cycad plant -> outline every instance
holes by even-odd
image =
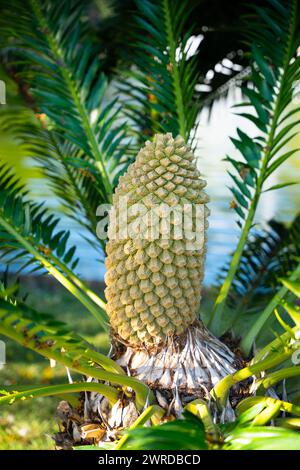
[[[110,333],[112,347],[108,358],[48,313],[35,311],[16,295],[15,287],[6,282],[1,286],[0,333],[48,358],[82,374],[82,381],[61,385],[43,386],[1,391],[0,405],[41,396],[80,393],[77,406],[64,403],[58,410],[65,428],[56,438],[57,445],[64,447],[92,442],[107,448],[154,448],[161,436],[160,448],[242,448],[269,448],[275,435],[283,448],[299,448],[299,434],[292,428],[299,429],[299,397],[295,391],[286,389],[286,381],[298,376],[297,358],[299,329],[299,309],[295,302],[299,292],[299,219],[287,228],[272,221],[265,231],[253,228],[257,206],[264,191],[277,190],[278,186],[268,187],[268,179],[296,150],[285,150],[297,130],[299,107],[292,105],[300,75],[299,48],[299,10],[296,0],[265,0],[264,4],[249,6],[243,25],[248,64],[244,72],[242,115],[254,124],[257,134],[251,139],[241,128],[232,140],[241,158],[225,157],[231,164],[233,207],[239,218],[240,238],[230,263],[220,274],[221,284],[207,328],[201,319],[200,297],[204,271],[208,200],[195,160],[197,116],[204,101],[197,87],[202,80],[198,65],[199,50],[190,54],[191,40],[197,28],[193,22],[193,8],[202,5],[186,0],[137,0],[134,5],[127,37],[129,45],[119,57],[113,74],[105,74],[102,66],[103,46],[91,28],[87,8],[92,6],[79,1],[43,2],[36,0],[14,1],[3,7],[1,26],[3,63],[6,71],[16,83],[28,109],[14,107],[3,112],[3,128],[13,133],[24,150],[43,171],[44,177],[69,217],[80,223],[86,240],[98,254],[106,254],[106,302],[76,274],[76,248],[68,243],[70,232],[59,229],[60,218],[44,205],[32,201],[30,190],[19,181],[13,169],[3,163],[0,170],[0,249],[3,263],[50,274],[70,292],[95,319],[95,327]],[[252,357],[252,345],[267,321],[276,320],[276,338]],[[229,332],[236,337],[233,352],[231,340],[225,344],[215,336]],[[105,239],[106,213],[111,204],[107,244]],[[209,100],[220,94],[213,89]],[[151,420],[153,427],[143,428]],[[239,324],[247,323],[246,332]]]

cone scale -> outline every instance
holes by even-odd
[[[110,318],[115,347],[115,359],[133,375],[145,382],[159,393],[168,391],[195,396],[208,396],[209,391],[221,378],[235,370],[236,360],[231,351],[217,339],[211,335],[198,318],[201,294],[201,285],[204,274],[205,249],[208,209],[206,205],[208,198],[204,190],[206,183],[200,176],[193,153],[180,136],[173,138],[171,134],[154,136],[153,142],[148,141],[138,154],[136,160],[121,178],[114,194],[108,234],[106,265],[107,270],[105,278],[106,284],[107,311]]]

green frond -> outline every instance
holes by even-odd
[[[223,450],[263,450],[267,449],[272,450],[286,450],[299,448],[299,433],[280,427],[276,427],[268,425],[281,412],[295,413],[297,417],[300,408],[290,403],[268,397],[250,397],[243,400],[239,403],[236,409],[237,417],[233,423],[227,423],[221,426],[223,435]]]
[[[114,388],[107,385],[91,382],[78,382],[80,383],[64,384],[45,386],[26,387],[25,391],[23,387],[22,391],[13,390],[15,391],[0,390],[0,406],[8,404],[11,405],[16,402],[20,401],[24,401],[29,399],[43,397],[67,394],[86,391],[89,392],[95,392],[107,397],[111,405],[114,405],[118,398],[118,391]]]
[[[47,5],[39,0],[28,0],[22,3],[14,2],[7,7],[3,32],[10,43],[3,49],[6,59],[6,68],[14,70],[13,78],[28,86],[39,112],[45,114],[55,126],[55,130],[67,141],[75,146],[76,151],[67,156],[75,160],[75,164],[80,165],[82,159],[82,169],[85,170],[87,165],[100,176],[96,179],[100,202],[110,202],[112,191],[112,177],[119,171],[118,166],[126,161],[126,147],[124,143],[126,123],[118,121],[119,110],[115,101],[105,102],[107,81],[101,70],[101,50],[89,39],[85,38],[85,23],[83,17],[84,4],[75,0],[49,3]]]
[[[228,375],[218,382],[211,391],[211,395],[220,409],[226,405],[229,396],[229,392],[232,387],[238,383],[243,381],[253,376],[259,375],[260,373],[264,373],[268,370],[276,367],[292,356],[295,348],[289,336],[284,343],[280,345],[276,351],[272,351],[268,348],[269,355],[259,361],[252,362],[245,367],[232,374]]]
[[[300,76],[300,59],[297,55],[297,50],[300,44],[298,3],[294,0],[284,2],[280,0],[268,0],[268,6],[261,8],[253,5],[254,15],[247,17],[247,36],[251,43],[251,79],[252,85],[248,84],[243,90],[244,94],[247,98],[247,102],[241,105],[251,107],[251,112],[243,112],[238,114],[249,120],[256,126],[257,135],[251,138],[241,129],[237,129],[237,136],[231,139],[241,157],[238,161],[229,156],[225,159],[232,164],[234,173],[229,172],[234,184],[230,189],[234,199],[232,205],[239,217],[238,223],[242,229],[238,245],[232,258],[227,275],[219,293],[211,320],[211,326],[215,328],[222,313],[247,240],[248,234],[252,227],[257,206],[268,179],[275,170],[298,150],[285,151],[285,147],[293,137],[298,121],[294,114],[290,114],[290,105],[292,101],[295,88]]]
[[[1,260],[8,264],[15,262],[21,263],[22,268],[31,267],[35,270],[44,269],[50,274],[75,296],[102,325],[107,330],[107,318],[104,310],[106,304],[73,273],[79,259],[75,257],[76,247],[68,247],[69,231],[57,230],[59,219],[52,214],[40,204],[33,203],[28,200],[24,190],[12,172],[5,165],[0,168],[0,248]]]
[[[11,108],[2,113],[3,122],[2,126],[3,132],[9,132],[18,142],[27,157],[34,159],[42,170],[44,181],[58,198],[62,208],[67,216],[73,219],[85,229],[84,234],[89,236],[88,240],[94,248],[98,249],[103,255],[104,240],[99,240],[96,235],[97,220],[96,211],[103,198],[100,190],[101,184],[101,177],[98,171],[74,144],[63,138],[61,134],[57,133],[49,121],[36,119],[30,110]]]
[[[300,367],[295,365],[294,366],[281,369],[278,371],[273,372],[269,374],[264,378],[258,381],[257,385],[258,389],[260,386],[267,390],[268,389],[276,385],[277,383],[290,378],[300,376]]]
[[[186,25],[191,18],[192,10],[191,2],[186,0],[182,1],[159,0],[154,2],[149,0],[136,0],[138,12],[133,18],[133,22],[131,34],[134,40],[133,44],[134,49],[131,58],[133,65],[121,83],[119,87],[124,96],[124,106],[126,113],[134,123],[141,142],[158,132],[171,132],[175,136],[180,134],[187,142],[191,136],[191,131],[194,127],[199,107],[195,98],[195,88],[199,75],[195,57],[188,57],[189,39],[192,35],[193,28]]]
[[[126,434],[127,438],[125,444],[122,446],[122,450],[179,450],[204,450],[208,448],[208,446],[202,422],[189,413],[185,413],[184,419],[171,421],[158,426],[144,427],[138,427],[127,432]]]
[[[300,317],[299,312],[299,308],[289,309],[289,304],[282,303],[287,306],[286,310],[295,326],[291,327],[284,322],[276,311],[276,307],[282,300],[286,294],[290,291],[299,297],[300,293],[300,284],[299,280],[300,272],[300,264],[299,264],[288,280],[282,280],[285,284],[275,295],[249,331],[244,337],[241,343],[241,348],[248,355],[256,336],[270,315],[274,312],[284,332],[273,341],[265,346],[252,360],[246,367],[226,377],[216,384],[211,393],[212,396],[217,402],[221,406],[225,404],[227,400],[230,388],[237,383],[246,379],[252,376],[258,376],[263,372],[264,378],[256,383],[256,388],[263,384],[266,388],[290,377],[298,376],[299,372],[299,368],[295,367],[282,368],[274,371],[278,366],[284,364],[299,348],[298,342],[295,341],[299,334]],[[268,382],[268,377],[272,378]],[[293,369],[292,373],[290,369]]]
[[[27,345],[26,339],[32,339],[36,340],[34,350],[39,353],[39,349],[44,347],[39,344],[48,341],[50,346],[54,346],[54,351],[58,351],[62,348],[75,358],[76,356],[85,358],[86,362],[92,361],[104,369],[110,371],[123,374],[123,370],[113,361],[95,350],[79,335],[70,331],[68,325],[61,321],[56,320],[50,313],[41,313],[30,307],[22,301],[17,300],[15,297],[7,297],[7,289],[0,297],[1,334],[9,336],[9,327],[15,327],[20,334],[19,340],[23,334],[23,345]]]
[[[159,426],[143,427],[138,427],[126,433],[127,441],[122,449],[131,450],[231,450],[294,450],[299,449],[300,443],[299,433],[285,427],[265,426],[281,411],[295,412],[298,417],[299,407],[282,401],[264,397],[252,397],[242,401],[238,408],[238,416],[235,421],[217,426],[218,438],[212,438],[211,434],[205,431],[201,417],[198,419],[186,410],[182,419],[169,422]],[[296,421],[297,427],[297,418],[289,418],[288,421]]]
[[[80,337],[71,335],[61,331],[56,324],[51,327],[51,320],[46,319],[42,324],[27,316],[28,310],[23,305],[14,305],[4,300],[0,300],[0,334],[5,336],[49,359],[54,360],[72,370],[96,379],[114,384],[132,388],[136,394],[137,405],[141,408],[144,406],[147,399],[151,394],[147,386],[135,379],[127,376],[120,367],[115,362],[103,355],[87,347],[85,343]]]
[[[297,9],[297,2],[291,0],[287,2],[268,0],[267,5],[263,8],[253,5],[254,15],[245,18],[249,24],[247,36],[251,50],[251,67],[250,82],[241,89],[247,100],[238,107],[247,108],[247,112],[238,112],[238,114],[251,121],[256,126],[258,134],[252,138],[246,135],[241,129],[237,129],[237,138],[231,139],[243,160],[237,164],[228,156],[227,160],[233,165],[234,174],[229,173],[235,185],[231,188],[236,204],[235,209],[242,220],[245,220],[252,198],[258,199],[266,181],[273,172],[299,149],[286,151],[285,148],[294,136],[298,120],[291,112],[290,106],[293,101],[294,91],[300,76],[300,62],[297,56],[297,49],[300,43],[299,26],[299,13]]]
[[[227,434],[225,441],[223,450],[288,450],[299,450],[300,446],[300,438],[299,433],[285,428],[266,426],[258,426],[252,427],[251,426],[244,428],[237,428]]]
[[[257,319],[243,338],[241,342],[241,347],[245,354],[249,354],[256,337],[264,326],[266,322],[270,317],[278,306],[278,305],[282,305],[294,323],[298,324],[297,310],[288,302],[286,298],[291,293],[298,297],[299,297],[300,288],[300,284],[299,280],[300,276],[300,268],[299,257],[298,259],[298,263],[294,270],[290,274],[289,278],[281,281],[283,285],[281,287],[270,300]]]
[[[25,241],[29,241],[35,247],[37,252],[45,254],[48,252],[54,254],[63,260],[73,270],[76,266],[79,259],[75,257],[76,247],[68,247],[68,241],[70,234],[68,231],[57,231],[57,227],[59,219],[47,211],[42,204],[34,203],[29,202],[25,192],[11,170],[5,165],[0,166],[0,224],[2,228],[0,236],[1,241],[2,261],[4,256],[7,263],[21,260],[21,256],[25,255],[26,267],[31,262],[36,263],[35,259],[28,260],[28,254],[24,252],[24,244],[18,241],[16,234],[22,235]],[[5,227],[8,223],[11,227],[13,233],[10,233]],[[39,263],[38,265],[41,269],[43,265]],[[9,257],[12,253],[13,258]]]
[[[288,226],[274,220],[269,221],[264,228],[254,228],[251,232],[245,245],[241,258],[240,263],[235,275],[228,298],[228,304],[239,320],[243,321],[243,316],[247,313],[254,314],[263,308],[274,295],[279,288],[277,279],[283,276],[297,267],[298,262],[296,258],[300,256],[300,216],[297,216],[292,223]],[[228,264],[223,269],[220,275],[219,282],[221,284],[227,274]]]
[[[300,416],[300,407],[288,402],[283,401],[272,397],[257,396],[249,397],[241,401],[237,406],[237,412],[238,416],[243,414],[247,410],[251,409],[254,405],[261,404],[260,413],[264,411],[268,407],[272,408],[275,404],[281,411],[284,411],[290,413],[296,416]],[[252,422],[255,425],[260,425],[259,420],[256,418],[260,415],[257,412],[255,418]],[[271,415],[266,423],[273,418]]]
[[[236,408],[237,414],[237,419],[232,423],[228,423],[222,426],[223,438],[223,450],[285,450],[298,449],[300,444],[299,439],[299,433],[280,427],[276,427],[268,425],[281,412],[295,413],[297,417],[300,408],[290,403],[268,397],[250,397],[241,401]]]

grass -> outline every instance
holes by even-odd
[[[0,409],[0,450],[39,449],[54,449],[54,444],[51,436],[58,431],[58,425],[54,415],[60,397],[47,397],[14,404],[9,406],[5,405]],[[22,278],[22,294],[28,292],[27,302],[38,310],[51,313],[58,319],[66,322],[72,327],[74,332],[79,333],[98,347],[100,351],[106,352],[108,348],[108,338],[106,334],[101,332],[97,323],[79,303],[61,287],[45,276],[40,278]],[[0,371],[0,388],[34,384],[51,384],[68,382],[66,371],[63,366],[50,367],[49,361],[0,336],[6,343],[6,364]],[[96,290],[101,289],[100,285],[95,285]]]

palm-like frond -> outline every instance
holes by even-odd
[[[247,48],[243,42],[241,16],[244,12],[245,6],[240,0],[232,0],[224,9],[221,0],[191,0],[190,2],[193,6],[193,10],[186,23],[187,29],[193,26],[193,32],[196,41],[200,42],[197,54],[193,45],[193,50],[200,75],[199,83],[203,90],[200,100],[205,103],[212,102],[221,95],[225,95],[230,85],[234,83],[235,78],[248,63],[245,52]],[[103,47],[103,54],[104,70],[108,75],[116,71],[116,64],[122,71],[128,69],[135,61],[132,31],[132,16],[140,13],[135,0],[112,0],[102,2],[90,2],[87,9],[89,14],[90,26],[97,36]],[[156,0],[150,2],[156,4]],[[241,78],[237,76],[237,81]]]
[[[248,38],[251,42],[251,83],[243,88],[243,93],[249,100],[238,106],[244,108],[251,106],[254,112],[243,112],[238,114],[254,123],[259,134],[252,139],[244,133],[241,129],[237,129],[238,138],[230,138],[243,159],[240,163],[227,156],[227,160],[231,163],[236,174],[229,173],[234,183],[231,190],[235,199],[234,208],[243,221],[249,209],[252,198],[258,198],[264,187],[264,184],[272,173],[288,158],[300,149],[296,149],[285,152],[284,150],[293,137],[298,121],[294,116],[300,107],[293,109],[291,114],[289,106],[292,102],[296,83],[300,76],[300,62],[297,56],[297,49],[300,43],[299,27],[299,14],[296,3],[292,0],[280,3],[272,0],[268,0],[269,7],[263,8],[253,6],[256,15],[248,17],[253,26],[248,33]],[[272,38],[279,46],[275,47]]]
[[[297,258],[300,254],[300,216],[297,216],[289,227],[274,220],[269,221],[265,228],[253,230],[244,248],[239,267],[234,278],[228,299],[229,305],[239,318],[246,312],[254,313],[263,307],[274,294],[278,288],[278,278],[285,276],[297,266]],[[223,271],[226,273],[226,266]]]
[[[57,230],[59,219],[44,208],[42,204],[31,203],[27,198],[25,191],[13,173],[5,165],[0,168],[0,250],[2,254],[1,259],[7,263],[21,262],[23,268],[34,265],[34,270],[43,268],[52,275],[80,301],[107,329],[106,316],[103,310],[105,303],[82,282],[73,272],[79,259],[75,257],[76,247],[68,247],[69,231]]]
[[[139,427],[128,432],[128,439],[122,449],[127,450],[179,450],[204,450],[208,448],[205,434],[203,426],[200,420],[197,419],[189,413],[185,413],[185,419],[172,421],[158,426],[144,427]]]
[[[187,22],[191,17],[192,3],[186,0],[180,1],[160,0],[156,1],[144,0],[136,0],[138,13],[134,15],[131,33],[134,49],[131,57],[133,64],[126,78],[120,86],[120,90],[124,93],[124,105],[126,113],[134,122],[141,140],[143,140],[157,132],[171,132],[175,135],[179,134],[187,141],[194,126],[199,107],[195,99],[195,87],[199,74],[195,58],[189,55],[189,50],[191,46],[192,27],[187,27]]]
[[[289,299],[286,298],[291,295],[300,298],[300,263],[298,258],[298,263],[290,274],[288,279],[283,279],[281,287],[275,293],[269,301],[259,316],[243,338],[241,342],[241,349],[248,355],[257,336],[267,321],[274,311],[281,304],[298,328],[300,323],[298,316],[299,315],[298,311],[293,304],[289,303]],[[277,319],[279,319],[282,327],[286,328],[286,326],[277,313]],[[290,328],[287,328],[288,333],[291,334]]]
[[[219,436],[219,438],[212,439],[211,435],[205,431],[202,420],[185,411],[183,419],[169,422],[159,426],[145,427],[139,427],[127,432],[128,437],[126,443],[122,448],[128,450],[179,450],[208,450],[263,450],[267,449],[274,450],[280,449],[285,450],[298,449],[300,444],[300,438],[299,434],[293,430],[280,427],[269,426],[258,423],[257,416],[266,425],[272,418],[272,414],[269,409],[273,407],[273,416],[276,415],[275,406],[278,408],[276,400],[271,404],[266,397],[256,397],[259,399],[246,405],[246,400],[242,401],[243,406],[237,419],[233,422],[222,425],[217,428]],[[296,414],[299,413],[299,407],[294,407]],[[270,413],[267,419],[266,415],[266,411]],[[284,409],[284,403],[277,400],[282,404]]]
[[[26,109],[13,107],[12,109],[4,111],[2,115],[3,119],[2,130],[6,131],[16,139],[24,151],[25,155],[34,159],[41,168],[50,188],[58,198],[62,208],[67,215],[85,228],[89,233],[88,241],[98,250],[99,241],[104,249],[104,240],[99,240],[96,236],[97,216],[96,218],[97,207],[102,197],[100,189],[101,185],[101,175],[89,162],[75,145],[64,138],[61,134],[57,133],[51,124],[44,118],[35,119],[30,111]]]
[[[300,448],[300,437],[298,432],[280,427],[268,426],[257,426],[253,427],[251,426],[239,427],[227,433],[223,449],[226,450],[296,450]]]
[[[23,305],[14,305],[5,300],[0,300],[0,334],[12,339],[22,345],[25,343],[26,347],[49,359],[55,360],[69,368],[76,371],[99,380],[126,387],[130,387],[135,391],[138,407],[143,407],[149,394],[148,387],[134,378],[128,377],[118,365],[114,361],[99,353],[89,348],[81,338],[76,335],[74,336],[61,330],[61,325],[57,325],[56,321],[49,320],[47,315],[45,324],[45,316],[43,315],[44,322],[40,323],[35,320],[41,317],[31,310],[29,317],[27,315],[27,308]]]
[[[298,121],[295,116],[299,106],[291,111],[290,106],[297,81],[300,76],[300,58],[297,54],[297,50],[300,43],[298,3],[294,0],[284,2],[280,0],[268,0],[268,6],[261,8],[253,5],[255,14],[247,18],[249,26],[248,31],[248,37],[252,41],[251,62],[251,74],[252,88],[249,84],[243,91],[249,101],[240,106],[250,106],[254,112],[244,112],[239,114],[255,124],[258,134],[252,139],[240,129],[236,129],[239,137],[230,139],[241,154],[241,160],[236,160],[227,155],[226,159],[232,164],[234,171],[229,173],[234,183],[231,189],[234,197],[232,205],[239,217],[239,221],[242,231],[238,245],[229,267],[228,273],[216,301],[214,313],[212,319],[214,327],[217,321],[216,317],[221,315],[234,277],[238,268],[249,231],[252,227],[257,206],[268,179],[279,166],[298,150],[285,151],[285,146],[290,142],[294,135]]]
[[[67,244],[70,233],[66,231],[55,231],[60,219],[52,215],[44,208],[42,204],[31,203],[26,200],[26,192],[12,172],[5,164],[0,167],[0,214],[2,230],[1,233],[1,246],[2,254],[8,263],[21,260],[22,256],[30,255],[24,249],[22,242],[18,243],[17,235],[22,234],[25,241],[29,241],[36,248],[39,253],[47,255],[48,252],[59,256],[64,263],[74,270],[78,262],[78,258],[75,258],[75,254],[76,248],[73,246],[68,249]],[[30,261],[26,259],[26,267],[30,262],[37,263],[39,268],[43,267],[34,257]],[[11,226],[16,236],[5,230],[6,223]],[[13,253],[13,258],[6,258]]]
[[[14,70],[14,77],[27,85],[40,111],[46,115],[55,125],[55,129],[84,156],[83,169],[89,166],[102,177],[97,179],[98,192],[102,195],[98,202],[110,202],[112,191],[112,178],[117,166],[123,161],[126,150],[124,142],[126,123],[117,121],[118,111],[115,101],[105,102],[104,95],[108,84],[101,70],[101,53],[93,42],[85,38],[85,25],[82,19],[83,3],[75,0],[49,3],[46,4],[37,0],[28,0],[24,2],[14,2],[8,6],[2,33],[9,42],[4,48],[7,67]],[[79,166],[80,156],[76,153],[69,158],[74,158]]]
[[[244,338],[241,344],[244,352],[248,353],[254,339],[259,330],[270,314],[274,312],[277,319],[284,331],[284,333],[278,336],[259,351],[247,366],[225,377],[218,382],[211,391],[211,395],[216,401],[218,407],[222,408],[228,400],[230,389],[238,383],[250,378],[251,376],[259,378],[253,383],[251,393],[259,393],[262,388],[267,389],[278,383],[295,376],[299,376],[300,372],[300,367],[285,367],[286,361],[291,358],[293,359],[294,354],[298,355],[299,347],[298,342],[294,340],[299,336],[300,317],[299,309],[284,302],[283,304],[292,321],[295,326],[292,327],[285,323],[278,313],[276,308],[283,298],[290,291],[300,298],[300,284],[299,280],[300,270],[300,263],[292,275],[289,279],[282,281],[284,285],[284,289],[276,295],[270,303],[270,309],[264,311],[256,324],[250,329],[248,334]],[[300,415],[300,407],[293,404],[278,400],[277,405],[277,411],[281,410]],[[266,397],[252,396],[247,399],[249,402],[257,400],[264,400]],[[257,420],[255,424],[264,424]],[[274,406],[274,411],[276,414],[276,406]]]
[[[47,346],[51,350],[59,352],[62,346],[65,350],[67,357],[72,358],[80,357],[85,362],[86,366],[92,360],[105,370],[122,374],[123,370],[113,361],[104,355],[99,353],[85,340],[79,335],[69,330],[69,326],[62,321],[59,321],[49,313],[42,313],[30,307],[23,302],[10,296],[9,298],[1,296],[0,303],[1,327],[1,334],[5,335],[9,333],[11,327],[15,327],[16,333],[22,334],[24,339],[35,341],[35,345],[33,349],[37,352]]]
[[[7,404],[11,405],[16,402],[21,400],[22,401],[29,399],[49,396],[60,395],[79,392],[95,392],[107,397],[111,405],[115,404],[118,398],[118,391],[114,388],[107,385],[91,382],[77,382],[79,383],[74,383],[54,385],[47,386],[43,385],[39,385],[27,387],[21,387],[22,390],[15,390],[11,391],[7,389],[0,390],[0,406]]]

